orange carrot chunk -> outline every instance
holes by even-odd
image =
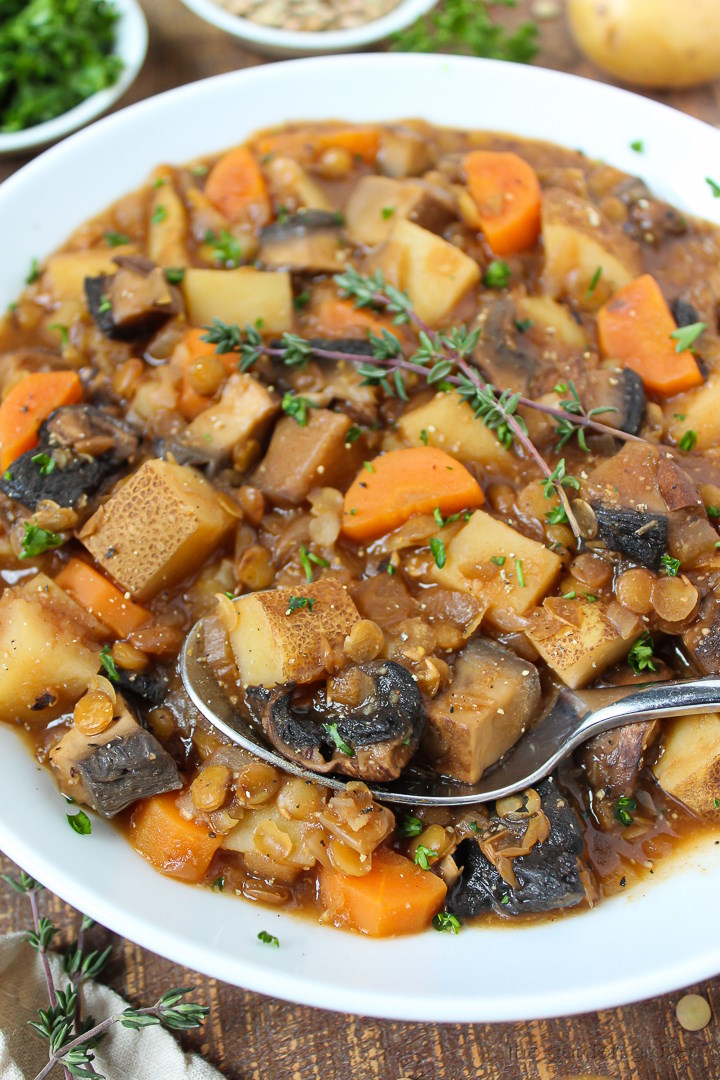
[[[703,383],[703,376],[691,351],[676,352],[676,342],[671,336],[677,327],[657,282],[650,274],[644,274],[615,292],[598,313],[598,339],[603,354],[616,360],[639,374],[646,389],[662,397],[669,397]]]
[[[126,598],[120,590],[90,565],[78,558],[71,558],[56,577],[56,583],[71,595],[83,608],[102,622],[119,637],[124,638],[137,629],[151,618],[151,613],[146,609]]]
[[[184,881],[196,883],[202,879],[208,868],[215,852],[222,842],[222,836],[212,834],[209,826],[198,824],[181,816],[176,805],[177,792],[167,792],[139,802],[131,815],[129,838],[133,846],[160,872]]]
[[[483,504],[484,498],[481,488],[466,468],[444,451],[430,446],[421,446],[395,450],[367,462],[345,494],[342,530],[347,537],[358,542],[371,541],[395,529],[416,514],[433,512],[436,506],[444,517],[464,509],[473,509]]]
[[[212,403],[213,398],[196,393],[190,382],[189,370],[198,359],[214,354],[215,346],[203,339],[207,332],[205,328],[190,328],[185,333],[173,355],[173,364],[177,364],[182,370],[177,408],[187,420],[193,420]],[[220,356],[229,375],[237,368],[237,359],[235,353],[228,353]]]
[[[469,191],[477,207],[481,227],[493,252],[498,255],[509,255],[528,250],[538,239],[541,222],[541,189],[535,170],[523,159],[513,152],[479,151],[468,153],[464,161]]]
[[[82,385],[76,372],[67,370],[29,374],[11,388],[0,406],[0,471],[4,472],[17,457],[37,444],[37,433],[42,422],[58,407],[80,401],[82,397]]]
[[[350,301],[328,296],[323,298],[312,313],[313,329],[317,334],[327,337],[358,337],[367,338],[369,332],[381,335],[384,328],[398,330],[393,326],[387,321],[365,309],[358,308]]]
[[[320,899],[336,925],[345,925],[370,936],[381,937],[418,932],[429,925],[433,917],[442,907],[447,889],[442,879],[430,871],[423,870],[408,859],[390,850],[380,850],[373,854],[371,871],[362,877],[344,876],[338,872],[324,867],[320,869]]]
[[[328,148],[346,150],[356,159],[361,160],[368,164],[373,164],[376,160],[379,147],[379,130],[374,128],[349,128],[326,132],[322,132],[316,135],[314,141],[320,154]]]
[[[255,159],[247,147],[241,146],[231,150],[221,157],[211,170],[206,181],[205,194],[209,201],[233,223],[242,220],[255,225],[265,225],[271,216],[272,207],[263,175]]]

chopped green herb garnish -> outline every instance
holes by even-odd
[[[225,591],[224,594],[228,599],[232,601],[236,599],[236,594],[230,591]]]
[[[597,597],[594,595],[587,592],[582,593],[584,597],[589,603],[593,603],[597,602]]]
[[[383,219],[386,220],[393,216],[396,210],[396,206],[387,206],[382,208],[381,213]]]
[[[441,570],[445,565],[447,556],[443,540],[437,537],[432,537],[429,542],[430,550],[436,565]]]
[[[681,438],[678,444],[679,449],[684,452],[689,452],[693,450],[697,442],[697,431],[690,429],[688,429]]]
[[[538,52],[537,25],[529,20],[510,32],[498,24],[490,16],[488,0],[446,0],[441,6],[394,35],[391,40],[393,50],[404,52],[447,52],[486,57],[523,63],[531,61]]]
[[[559,524],[563,524],[568,522],[567,514],[562,504],[559,503],[546,512],[545,517],[548,524],[552,525]]]
[[[663,569],[668,576],[677,576],[681,563],[679,559],[671,557],[669,554],[665,553],[662,556],[660,561]]]
[[[374,465],[369,461],[364,461],[363,466],[364,470],[370,473],[374,473],[375,471]]]
[[[479,826],[476,821],[469,822],[469,826],[470,830],[478,835],[481,831]]]
[[[534,325],[534,321],[529,318],[525,318],[527,319],[517,320],[517,318],[514,322],[515,327],[520,333],[524,333],[528,330]]]
[[[281,405],[283,411],[297,422],[299,426],[304,427],[308,425],[308,410],[317,407],[314,402],[303,396],[294,394],[288,390],[283,397]]]
[[[279,946],[279,940],[276,936],[272,935],[263,929],[257,934],[258,940],[273,947],[278,948]]]
[[[602,273],[603,266],[599,265],[594,272],[591,279],[586,292],[586,298],[589,298],[595,290],[600,280]]]
[[[706,510],[708,517],[715,519],[720,518],[720,508],[716,505],[712,504],[708,506],[707,505]]]
[[[77,833],[81,835],[87,835],[92,833],[92,827],[90,819],[84,811],[80,810],[76,814],[66,814],[67,820],[71,828]]]
[[[715,198],[720,198],[720,185],[715,181],[709,177],[706,177],[705,179],[710,188],[712,193]]]
[[[510,901],[510,897],[508,893],[504,894],[500,901],[503,906],[507,906]]]
[[[150,219],[152,223],[162,223],[167,217],[167,210],[165,206],[159,203],[154,209],[151,214]]]
[[[713,805],[714,809],[720,809],[720,799],[716,797],[713,800]]]
[[[123,233],[109,230],[104,233],[104,238],[109,246],[114,247],[125,245],[131,243],[130,237]]]
[[[112,310],[112,303],[107,295],[101,295],[101,301],[98,307],[98,313],[105,313]]]
[[[29,271],[24,282],[28,285],[33,284],[40,276],[40,269],[38,261],[36,258],[32,258]]]
[[[456,915],[446,912],[440,912],[435,915],[432,920],[432,924],[435,929],[442,932],[449,932],[456,935],[460,932],[461,924],[459,919]]]
[[[695,342],[707,328],[706,322],[697,322],[689,325],[678,328],[669,335],[677,342],[675,350],[678,353],[691,349]]]
[[[185,275],[185,268],[181,267],[169,267],[164,269],[164,273],[166,280],[169,284],[178,285],[183,282]]]
[[[355,442],[363,433],[361,428],[355,425],[353,425],[348,431],[345,440],[345,444],[351,444]]]
[[[293,298],[293,307],[297,310],[301,310],[305,308],[310,301],[311,297],[311,294],[309,290],[305,290]]]
[[[461,515],[460,512],[450,515],[444,519],[438,506],[433,509],[433,516],[435,521],[438,525],[441,528],[447,525],[455,522],[459,520]]]
[[[49,325],[48,329],[58,332],[60,336],[61,347],[65,348],[69,343],[69,330],[66,325],[58,323],[54,323]]]
[[[627,658],[628,663],[633,670],[639,674],[646,670],[653,672],[657,671],[654,653],[654,642],[649,632],[645,631],[632,647],[629,651]]]
[[[190,172],[193,176],[200,177],[205,175],[209,172],[209,166],[203,163],[199,163],[190,167]]]
[[[424,870],[429,870],[431,862],[437,861],[438,856],[437,852],[425,845],[420,844],[416,849],[414,855],[414,863]]]
[[[9,482],[13,480],[13,475],[10,469],[7,469],[4,473],[2,477],[4,481]]]
[[[577,598],[577,593],[574,589],[562,594],[561,593],[561,598],[565,599],[572,600]]]
[[[330,564],[328,560],[309,551],[304,544],[300,546],[300,562],[304,570],[308,582],[313,582],[313,564],[326,569]]]
[[[106,673],[109,680],[115,682],[119,682],[119,674],[115,662],[108,645],[104,645],[101,650],[100,657],[101,664]]]
[[[392,563],[388,563],[386,570],[387,574],[391,576],[396,575],[397,571],[396,567]],[[720,544],[720,540],[718,543]]]
[[[631,149],[637,153],[643,153],[645,148],[644,142],[641,138],[633,141],[629,144]]]
[[[345,755],[350,757],[354,756],[355,752],[352,746],[343,739],[338,730],[338,725],[335,721],[334,723],[323,723],[323,727],[338,749]]]
[[[41,475],[49,475],[56,469],[56,462],[50,455],[41,452],[32,456],[31,461],[38,469]]]
[[[511,276],[511,272],[510,268],[506,262],[502,260],[493,260],[488,266],[485,272],[483,279],[484,284],[490,288],[503,288],[507,286]]]
[[[212,881],[211,886],[211,891],[218,891],[222,892],[224,890],[225,882],[225,878],[223,875],[219,875]]]
[[[515,562],[515,568],[517,580],[520,587],[525,587],[526,585],[522,564],[522,560],[516,557]]]
[[[226,229],[222,229],[218,237],[211,229],[205,234],[205,243],[213,246],[211,254],[214,261],[230,268],[238,267],[242,258],[242,244]]]
[[[36,521],[31,522],[25,522],[25,532],[22,543],[19,559],[35,558],[50,550],[61,546],[64,542],[62,535],[39,527]]]
[[[429,438],[427,430],[423,428],[420,432],[420,439],[424,446],[428,445]]]
[[[162,187],[166,185],[168,181],[166,177],[156,177],[153,181],[153,188],[157,189]]]
[[[686,414],[680,413],[674,413],[673,415],[674,419],[675,419],[682,422],[686,419]]]
[[[289,597],[288,608],[285,614],[289,615],[296,611],[303,609],[307,609],[311,613],[316,602],[316,598],[292,595]]]
[[[402,838],[413,837],[419,835],[423,832],[424,826],[422,820],[415,816],[407,814],[402,817],[398,820],[397,827],[398,836]]]
[[[625,827],[632,825],[634,821],[632,814],[637,808],[636,800],[630,796],[620,796],[615,804],[614,813],[615,819]]]
[[[491,557],[491,562],[495,565],[499,567],[503,567],[506,561],[506,556],[498,556],[496,555]]]

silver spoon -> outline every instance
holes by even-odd
[[[720,677],[709,677],[591,690],[562,690],[540,720],[490,772],[474,785],[467,785],[435,773],[430,769],[411,765],[393,782],[368,786],[378,801],[419,805],[468,805],[492,801],[520,791],[543,779],[578,746],[598,733],[644,719],[705,712],[720,709]],[[188,695],[205,718],[232,741],[263,760],[289,773],[338,789],[343,789],[348,780],[307,770],[283,758],[267,740],[261,728],[239,714],[202,654],[203,623],[201,619],[188,634],[180,658],[180,670]]]

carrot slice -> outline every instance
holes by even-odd
[[[357,127],[330,130],[304,129],[296,131],[273,133],[260,137],[254,145],[257,153],[262,158],[268,155],[279,156],[290,156],[303,163],[308,163],[316,159],[326,150],[332,148],[340,148],[345,149],[356,158],[370,164],[375,162],[379,148],[380,138],[378,129]]]
[[[514,254],[531,248],[539,237],[541,222],[541,188],[535,171],[524,159],[512,152],[484,151],[478,150],[467,154],[464,162],[469,191],[477,207],[481,227],[493,252],[499,255]]]
[[[379,147],[379,130],[374,128],[349,128],[326,132],[322,132],[317,135],[314,140],[320,153],[329,148],[338,148],[347,150],[355,159],[360,159],[368,164],[373,164],[376,160]]]
[[[361,877],[343,876],[338,872],[322,866],[319,875],[321,901],[337,925],[346,925],[367,935],[379,937],[417,932],[427,927],[444,902],[447,889],[442,879],[430,871],[423,870],[408,859],[390,850],[380,850],[373,854],[371,872]]]
[[[199,359],[214,353],[215,346],[202,339],[207,332],[204,328],[189,328],[173,354],[173,363],[178,365],[182,371],[178,403],[177,407],[186,419],[192,420],[209,407],[213,399],[199,394],[194,390],[188,377],[189,368]],[[236,354],[228,353],[221,356],[229,375],[237,366]]]
[[[199,882],[205,874],[216,850],[222,842],[222,837],[212,833],[209,827],[184,818],[178,810],[176,803],[177,792],[167,792],[140,802],[133,811],[130,821],[129,839],[133,846],[161,873],[189,882]]]
[[[367,337],[369,331],[379,335],[385,327],[391,329],[391,324],[365,309],[359,309],[350,301],[328,296],[323,298],[312,313],[314,329],[319,335],[329,337]],[[398,329],[393,327],[394,332]]]
[[[246,220],[255,225],[262,225],[271,219],[272,207],[263,175],[254,157],[247,147],[241,146],[228,152],[218,160],[208,175],[204,192],[209,201],[231,221]]]
[[[146,609],[126,598],[122,592],[99,572],[79,558],[71,558],[60,571],[55,580],[58,585],[73,596],[76,601],[87,611],[103,623],[118,636],[124,638],[137,629],[151,618],[151,613]]]
[[[359,542],[374,540],[398,527],[414,515],[433,512],[436,506],[443,516],[482,505],[484,498],[481,488],[466,468],[444,451],[430,446],[420,446],[407,449],[398,449],[378,457],[366,464],[345,494],[342,529],[346,536]]]
[[[615,292],[598,313],[598,336],[600,347],[604,355],[615,359],[641,376],[646,389],[662,397],[669,397],[703,383],[703,376],[691,351],[676,352],[676,343],[671,336],[677,327],[657,282],[650,274],[644,274]]]
[[[41,423],[58,407],[78,402],[82,397],[82,385],[76,372],[66,370],[49,372],[31,373],[10,389],[0,406],[0,471],[4,472],[17,457],[37,444],[37,434]]]

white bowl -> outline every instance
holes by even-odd
[[[250,47],[252,51],[275,57],[295,57],[355,51],[381,41],[410,25],[436,5],[439,0],[400,0],[396,7],[380,18],[351,29],[322,32],[299,32],[270,27],[233,14],[214,0],[181,0],[185,5],[203,20],[227,32]]]
[[[65,823],[66,806],[48,772],[38,766],[16,731],[0,724],[0,849],[70,903],[119,933],[188,967],[257,991],[326,1008],[401,1019],[456,1022],[521,1020],[609,1007],[683,986],[720,972],[716,899],[720,892],[720,848],[710,839],[686,850],[642,885],[589,911],[521,927],[464,928],[457,937],[430,930],[421,936],[372,941],[159,876],[108,823],[93,816],[93,835],[79,836]],[[48,254],[75,226],[139,184],[159,161],[181,162],[240,141],[253,130],[287,120],[333,117],[362,121],[421,116],[439,124],[510,131],[580,148],[627,171],[639,170],[656,191],[682,209],[720,221],[720,200],[714,200],[704,177],[720,157],[720,133],[683,114],[613,87],[538,68],[444,56],[366,55],[262,66],[182,87],[114,114],[44,153],[0,186],[0,234],[11,257],[0,260],[0,311],[16,296],[32,258]],[[280,949],[269,949],[256,940],[261,928],[279,936]],[[642,138],[646,152],[637,156],[628,144]]]
[[[101,116],[128,90],[141,70],[146,55],[148,42],[148,29],[143,11],[137,0],[113,0],[120,14],[116,24],[116,43],[115,52],[123,61],[123,68],[114,84],[92,95],[70,110],[53,119],[18,132],[0,133],[0,155],[17,154],[55,142]]]

